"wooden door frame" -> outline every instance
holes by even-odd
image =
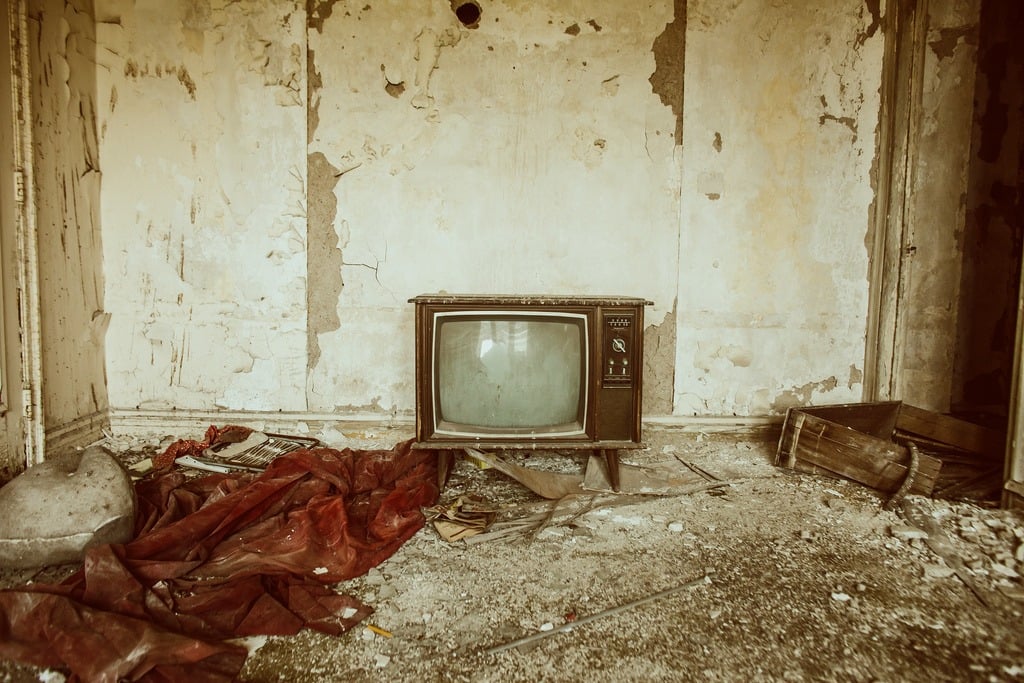
[[[920,115],[927,30],[928,0],[890,0],[882,23],[885,40],[881,92],[876,198],[871,219],[871,248],[869,272],[869,300],[865,351],[864,400],[873,401],[897,400],[907,332],[905,313],[906,297],[911,275],[910,260],[913,255],[913,222],[908,214],[908,188],[913,186],[915,170],[914,160]]]
[[[45,456],[45,437],[41,397],[41,347],[35,195],[31,106],[31,77],[29,61],[29,35],[26,0],[8,2],[3,27],[5,38],[3,42],[11,88],[3,106],[12,108],[12,126],[9,165],[4,168],[0,182],[13,184],[13,221],[6,215],[3,222],[3,238],[4,278],[0,310],[5,320],[5,341],[2,361],[5,365],[5,401],[7,410],[4,418],[12,436],[23,443],[24,465],[28,466],[42,462]]]
[[[914,181],[916,144],[922,99],[923,73],[927,36],[928,0],[889,0],[884,20],[885,43],[882,74],[876,198],[871,220],[871,247],[869,305],[865,353],[864,401],[899,400],[899,384],[907,335],[905,312],[906,296],[911,276],[910,260],[913,254],[913,219],[906,199]],[[1009,410],[1002,503],[1004,507],[1024,508],[1024,344],[1024,256],[1022,252],[1021,284],[1018,299],[1015,349]]]

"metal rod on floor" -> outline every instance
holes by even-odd
[[[702,577],[642,598],[560,625],[549,631],[538,632],[511,642],[489,648],[483,651],[484,654],[493,654],[507,650],[560,633],[570,631],[577,627],[589,622],[617,614],[624,611],[683,591],[690,588],[710,583],[713,570],[708,570]]]

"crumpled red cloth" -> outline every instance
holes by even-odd
[[[424,525],[421,509],[437,502],[436,451],[412,449],[410,440],[390,450],[313,449],[293,452],[277,459],[261,474],[216,474],[189,480],[179,471],[166,471],[138,482],[136,536],[128,544],[99,546],[88,550],[82,569],[60,585],[30,585],[17,590],[0,591],[0,657],[65,671],[73,681],[139,681],[204,683],[236,680],[248,651],[225,640],[239,636],[295,634],[304,627],[339,635],[373,612],[354,597],[336,593],[329,585],[361,575],[390,556]]]
[[[203,441],[181,439],[174,442],[162,453],[153,458],[153,467],[158,470],[171,467],[177,458],[185,455],[200,456],[206,448],[223,443],[237,443],[245,440],[253,432],[251,428],[235,425],[230,425],[220,428],[210,424],[205,434]]]

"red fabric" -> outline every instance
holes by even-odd
[[[234,425],[229,425],[219,429],[212,424],[207,430],[203,441],[187,440],[178,440],[173,443],[161,454],[153,458],[153,465],[155,469],[163,469],[171,467],[176,459],[183,455],[189,455],[196,456],[201,455],[204,450],[214,445],[225,443],[237,443],[245,440],[254,431],[250,428]]]
[[[435,452],[411,449],[409,441],[390,450],[340,451],[324,448],[299,451],[278,458],[262,474],[216,474],[188,481],[179,471],[165,471],[137,483],[138,508],[136,538],[127,544],[90,548],[82,569],[60,585],[31,585],[19,590],[0,591],[0,657],[68,671],[72,681],[145,681],[202,683],[234,680],[245,661],[246,650],[223,640],[240,636],[294,634],[304,627],[340,635],[373,611],[353,597],[335,593],[328,585],[360,575],[389,557],[425,523],[420,508],[435,504],[438,495]]]

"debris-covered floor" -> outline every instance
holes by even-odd
[[[372,604],[376,612],[359,626],[337,638],[306,630],[296,637],[251,638],[242,680],[255,681],[669,681],[689,680],[898,681],[1024,681],[1024,517],[979,504],[910,497],[907,501],[939,524],[930,537],[884,506],[885,498],[860,484],[799,473],[773,466],[777,432],[707,433],[668,429],[647,430],[648,449],[624,454],[624,463],[704,474],[712,484],[672,496],[587,496],[550,514],[551,506],[507,476],[465,458],[457,461],[441,501],[476,495],[498,509],[498,521],[534,518],[534,526],[474,543],[445,541],[429,524],[374,571],[338,586]],[[540,453],[509,458],[539,470],[574,472],[583,469],[582,455]],[[0,662],[0,681],[61,680],[58,673]],[[360,434],[336,447],[388,447],[409,436],[396,430]],[[129,463],[147,452],[138,442],[109,440]],[[49,568],[35,580],[53,580],[73,568]],[[25,581],[24,571],[3,575],[4,587]],[[526,638],[527,644],[502,650],[501,646]]]

